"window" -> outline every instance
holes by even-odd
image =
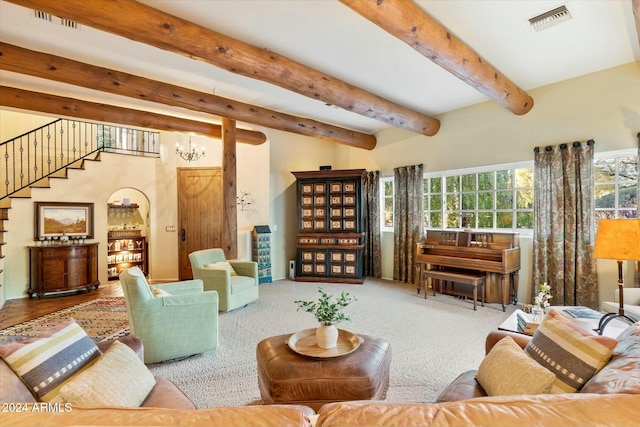
[[[595,158],[594,163],[595,185],[595,208],[596,220],[616,218],[637,218],[638,174],[638,158],[636,150],[626,150],[621,152],[605,153]]]
[[[478,170],[452,171],[434,174],[425,174],[424,185],[424,215],[427,228],[462,228],[466,223],[469,227],[481,229],[533,229],[533,170],[532,161],[508,167],[500,166]]]
[[[533,207],[534,197],[534,173],[533,162],[525,162],[517,164],[425,174],[423,185],[425,227],[434,229],[463,228],[463,221],[468,221],[469,227],[479,229],[532,230],[534,219]],[[607,218],[637,218],[638,202],[638,156],[636,150],[625,150],[597,155],[594,161],[595,185],[595,209],[596,219]],[[393,178],[382,178],[384,189],[384,218],[383,229],[393,232]]]
[[[383,199],[381,205],[383,208],[383,214],[382,219],[381,230],[386,231],[393,231],[394,225],[394,181],[393,177],[388,177],[384,178],[381,178],[381,184],[383,191],[381,195]]]
[[[442,211],[443,203],[442,186],[443,176],[434,176],[432,177],[425,177],[424,182],[424,204],[425,226],[428,228],[442,228],[443,220]]]

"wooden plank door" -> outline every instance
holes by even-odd
[[[222,193],[222,168],[178,168],[177,178],[178,182],[178,227],[179,249],[179,279],[183,280],[193,278],[188,254],[194,251],[204,249],[222,247],[222,232],[223,216]]]

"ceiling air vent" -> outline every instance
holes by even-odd
[[[530,26],[536,31],[541,31],[549,27],[571,19],[571,15],[568,9],[564,5],[529,19]]]
[[[78,29],[78,23],[74,21],[64,18],[56,16],[52,16],[51,14],[38,10],[34,10],[34,14],[36,18],[46,21],[51,22],[57,23],[63,26],[74,29]]]
[[[61,25],[71,28],[76,29],[78,28],[78,23],[69,19],[59,17]]]
[[[52,18],[51,14],[41,11],[35,10],[35,16],[36,18],[51,22],[52,22]]]

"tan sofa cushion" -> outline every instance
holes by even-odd
[[[90,367],[70,379],[60,390],[60,395],[64,401],[70,403],[75,407],[90,407],[113,406],[136,407],[142,403],[155,385],[154,376],[137,356],[133,350],[124,344],[114,341],[107,351]]]
[[[267,405],[261,406],[223,407],[198,410],[187,410],[160,408],[73,408],[69,413],[52,411],[44,412],[2,413],[2,426],[22,426],[26,427],[43,426],[53,426],[58,427],[75,426],[153,426],[234,427],[260,426],[267,427],[311,427],[309,417],[315,412],[306,406],[286,405]]]
[[[498,342],[480,364],[476,377],[483,389],[491,396],[498,396],[547,393],[551,388],[556,378],[555,374],[539,364],[528,356],[524,351],[512,338],[507,336]]]
[[[638,424],[637,407],[640,397],[636,395],[605,395],[572,393],[574,394],[546,394],[531,396],[499,396],[478,398],[470,400],[435,404],[395,404],[391,402],[342,402],[325,405],[320,411],[316,427],[413,426],[427,427],[434,426],[482,426],[503,427],[528,426],[532,425],[562,427],[591,426],[629,426]]]

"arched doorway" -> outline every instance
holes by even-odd
[[[108,198],[107,215],[108,240],[107,245],[107,275],[109,280],[118,280],[119,271],[135,266],[139,267],[145,274],[149,276],[149,242],[151,238],[150,233],[150,205],[148,197],[142,192],[134,188],[122,188],[112,193]]]

